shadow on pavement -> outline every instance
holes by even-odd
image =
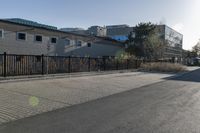
[[[200,69],[199,69],[192,71],[188,73],[184,74],[180,76],[173,76],[171,77],[165,78],[163,79],[170,80],[184,81],[191,82],[200,82]]]

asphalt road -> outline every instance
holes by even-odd
[[[180,77],[169,78],[164,81],[117,94],[112,95],[101,99],[65,108],[16,121],[6,124],[0,125],[0,133],[199,133],[200,131],[200,69]]]
[[[7,81],[4,83],[0,83],[0,125],[6,123],[20,119],[59,109],[83,103],[101,98],[130,90],[154,83],[162,81],[166,78],[175,75],[173,74],[159,74],[155,73],[133,72],[128,72],[126,73],[117,73],[102,75],[83,76],[79,77],[65,78],[54,78],[45,80],[39,79],[37,80],[19,81],[18,80],[13,82]]]

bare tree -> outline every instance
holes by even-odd
[[[200,40],[199,40],[196,45],[192,48],[192,52],[193,52],[198,56],[200,56]]]

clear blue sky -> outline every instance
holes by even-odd
[[[133,26],[140,22],[146,22],[150,21],[154,23],[158,23],[162,22],[174,28],[180,32],[184,34],[184,48],[189,49],[197,42],[200,37],[200,18],[198,14],[200,12],[200,8],[197,6],[200,5],[199,0],[56,0],[5,0],[1,0],[0,9],[0,18],[21,18],[28,19],[46,24],[53,25],[59,27],[81,27],[86,28],[92,25],[100,25],[100,26],[112,24],[127,24]]]

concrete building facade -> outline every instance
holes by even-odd
[[[24,23],[20,23],[15,21],[9,21],[4,19],[0,19],[0,54],[6,52],[9,54],[19,54],[34,55],[38,55],[45,54],[43,55],[62,56],[82,56],[80,57],[87,56],[94,57],[111,56],[115,56],[118,51],[124,50],[123,44],[113,40],[107,40],[103,38],[94,37],[94,36],[81,35],[67,32],[44,26],[38,26],[37,24],[33,25],[25,20],[20,20]]]

